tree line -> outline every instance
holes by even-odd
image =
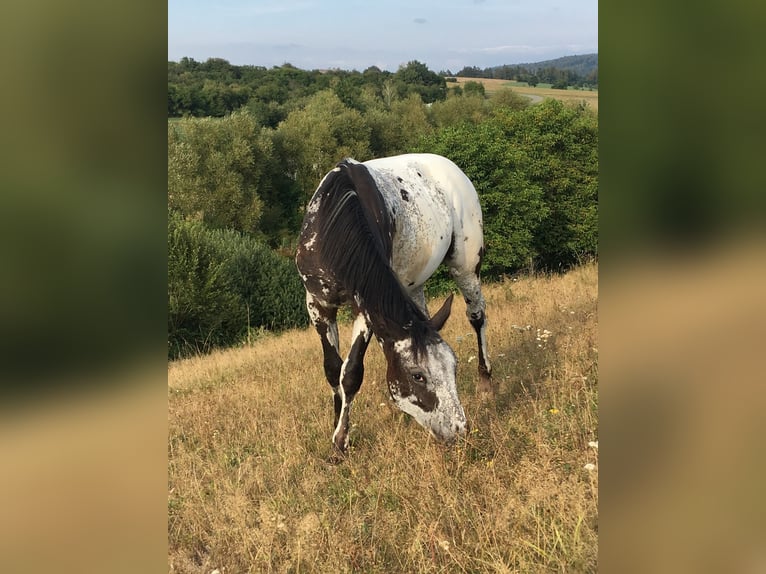
[[[305,205],[323,176],[344,156],[362,160],[408,152],[433,152],[450,158],[467,173],[477,188],[484,213],[486,256],[482,272],[484,280],[495,280],[527,269],[560,270],[597,255],[598,117],[591,109],[550,100],[534,105],[511,90],[503,90],[488,98],[479,90],[450,91],[445,98],[426,102],[417,76],[413,89],[379,90],[373,83],[351,91],[339,79],[314,93],[304,92],[297,80],[291,97],[269,104],[280,107],[285,116],[274,125],[247,104],[220,117],[184,117],[168,121],[168,225],[169,277],[168,356],[172,358],[240,342],[264,329],[280,329],[307,324],[302,287],[292,259]],[[447,273],[441,270],[430,283],[430,293],[453,288]],[[222,68],[223,79],[232,70]]]
[[[473,66],[464,67],[455,75],[463,77],[513,80],[526,83],[533,87],[543,83],[550,84],[552,88],[565,89],[571,87],[582,89],[598,89],[598,54],[588,54],[581,56],[571,56],[543,62],[526,64],[497,66],[484,68]]]
[[[226,59],[212,58],[202,63],[190,58],[183,58],[178,62],[168,61],[168,117],[196,116],[220,117],[244,107],[264,126],[275,127],[307,98],[321,91],[331,89],[347,106],[364,112],[363,92],[372,92],[377,97],[389,103],[394,99],[404,99],[413,93],[419,95],[423,102],[430,103],[445,99],[447,92],[445,77],[430,70],[425,64],[413,60],[394,73],[381,70],[373,65],[362,72],[338,70],[303,70],[288,64],[271,68],[247,65],[243,66],[232,65]]]

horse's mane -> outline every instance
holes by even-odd
[[[322,263],[344,287],[350,297],[357,293],[361,298],[361,307],[368,312],[374,328],[398,339],[411,336],[415,344],[416,352],[421,351],[434,332],[424,314],[405,291],[390,265],[394,225],[389,216],[382,197],[366,167],[360,164],[343,161],[338,164],[339,170],[330,172],[322,184],[324,195],[317,215],[319,223],[319,250]]]

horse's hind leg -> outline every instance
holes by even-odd
[[[337,452],[343,453],[348,449],[349,433],[349,413],[352,401],[360,389],[364,374],[364,356],[372,334],[371,326],[366,320],[363,313],[359,313],[354,323],[353,328],[351,347],[348,355],[342,366],[340,373],[340,384],[338,388],[341,401],[340,415],[336,417],[336,426],[333,435],[333,442]]]
[[[421,311],[423,311],[427,318],[430,318],[430,313],[427,307],[424,291],[422,286],[411,293],[411,297],[413,301],[419,307]]]
[[[481,263],[481,251],[474,267],[457,266],[453,261],[449,263],[451,273],[464,298],[466,305],[466,315],[475,331],[477,338],[478,353],[479,391],[493,393],[491,375],[491,368],[488,351],[486,331],[486,304],[481,289],[479,274]]]

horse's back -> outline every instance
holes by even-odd
[[[440,185],[447,193],[458,194],[463,200],[469,200],[476,197],[476,192],[470,180],[456,164],[447,158],[439,155],[428,153],[414,153],[369,160],[363,164],[374,169],[381,169],[399,173],[406,172],[414,168],[422,175]]]
[[[468,223],[475,222],[480,228],[482,224],[482,215],[477,193],[471,181],[459,167],[449,159],[439,155],[427,153],[412,153],[365,161],[364,165],[377,170],[383,170],[393,173],[406,173],[414,171],[427,180],[445,196],[458,219]]]
[[[423,237],[412,244],[420,246],[413,252],[406,248],[400,248],[401,261],[397,266],[418,285],[422,284],[432,273],[445,256],[450,255],[457,267],[475,268],[483,248],[483,226],[482,215],[477,193],[471,181],[457,165],[447,158],[435,154],[423,153],[402,155],[370,160],[363,163],[374,172],[388,174],[387,178],[377,178],[395,182],[393,194],[402,193],[402,201],[396,200],[404,210],[420,201],[418,217],[422,218],[425,212],[431,212],[430,223],[424,226],[422,221],[412,225],[419,232],[430,230],[433,235],[430,248],[422,249],[428,244]],[[382,183],[378,187],[390,187]],[[413,268],[421,267],[420,273]],[[427,263],[419,259],[428,259]],[[410,268],[406,273],[403,268]]]

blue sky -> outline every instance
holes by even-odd
[[[251,64],[270,67],[288,62],[302,69],[336,68],[362,71],[372,65],[392,71],[412,60],[418,60],[434,71],[457,71],[465,66],[489,66],[539,61],[569,55],[598,52],[597,0],[471,0],[449,1],[415,0],[356,1],[316,0],[168,0],[168,59],[177,61],[185,55],[201,62],[211,57],[224,58],[237,65]]]

